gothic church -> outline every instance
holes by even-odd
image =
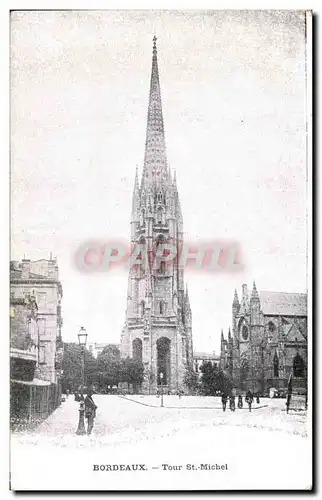
[[[293,375],[293,389],[306,393],[307,387],[307,294],[263,291],[258,291],[254,282],[251,295],[249,296],[246,283],[242,287],[242,296],[240,302],[236,290],[232,305],[232,334],[229,328],[227,340],[221,333],[221,345],[220,366],[232,380],[235,388],[239,391],[251,390],[263,394],[268,394],[271,387],[280,390],[286,390],[288,383],[289,375]]]

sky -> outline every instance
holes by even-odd
[[[152,56],[152,36],[156,34],[168,163],[176,172],[184,225],[184,238],[191,243],[209,240],[236,240],[242,248],[244,271],[214,273],[187,271],[185,277],[188,284],[192,311],[194,350],[219,353],[221,328],[226,334],[231,323],[231,306],[235,287],[240,295],[242,283],[247,283],[250,290],[255,279],[258,290],[305,292],[307,288],[307,210],[305,28],[302,11],[16,11],[11,16],[11,260],[19,260],[25,255],[32,260],[57,256],[63,291],[63,337],[66,342],[77,341],[79,326],[86,326],[89,342],[118,342],[125,317],[128,272],[122,269],[97,274],[83,274],[74,265],[76,249],[86,240],[129,241],[132,194],[136,167],[142,172]]]

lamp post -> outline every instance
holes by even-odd
[[[82,397],[85,383],[85,350],[87,339],[87,333],[84,327],[81,328],[78,334],[78,338],[79,344],[81,348],[81,372],[82,388],[81,395]],[[86,434],[85,425],[85,407],[84,398],[82,398],[80,402],[79,413],[79,418],[78,427],[76,433],[78,435],[82,435]]]
[[[164,376],[162,371],[161,373],[160,371],[161,390],[161,407],[163,407],[163,376]]]

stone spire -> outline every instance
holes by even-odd
[[[251,296],[250,301],[250,305],[260,304],[260,300],[258,292],[256,287],[255,280],[253,283],[253,287]]]
[[[237,290],[235,289],[234,297],[233,302],[233,306],[238,307],[239,307],[240,304],[239,303],[238,295],[237,294]]]
[[[242,296],[240,308],[240,312],[245,314],[249,312],[248,310],[249,308],[249,302],[248,293],[247,284],[243,284],[242,287]]]
[[[168,180],[168,170],[166,152],[162,106],[160,86],[158,66],[156,42],[157,38],[153,36],[153,50],[152,65],[148,111],[145,150],[144,164],[141,185],[146,185],[144,186],[159,184]]]
[[[188,290],[188,285],[186,285],[185,298],[185,303],[186,309],[190,311],[191,310],[190,306],[190,302]]]
[[[173,182],[173,188],[175,196],[176,212],[176,216],[179,223],[180,221],[181,225],[183,221],[181,208],[178,191],[177,186],[176,175],[176,171],[174,171]]]
[[[139,219],[139,214],[138,214],[140,203],[140,194],[139,189],[138,174],[138,170],[136,166],[136,170],[135,179],[133,192],[132,205],[132,215],[131,220],[134,221],[138,221]]]
[[[188,291],[188,287],[186,284],[186,289],[184,297],[184,301],[183,314],[184,322],[186,326],[189,326],[189,323],[191,326],[191,310],[189,296]]]

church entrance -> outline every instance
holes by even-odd
[[[159,387],[161,385],[169,388],[171,379],[170,364],[171,342],[167,337],[162,337],[157,340],[157,382]],[[161,372],[163,375],[162,382],[160,376]]]
[[[137,360],[142,362],[142,340],[138,338],[137,338],[133,341],[132,346],[132,353],[133,360]]]

